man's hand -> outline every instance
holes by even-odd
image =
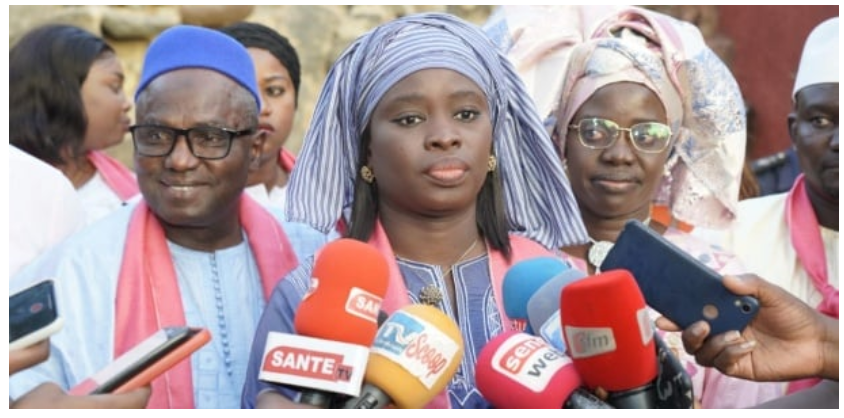
[[[149,386],[118,395],[110,394],[83,396],[74,396],[66,394],[59,386],[53,383],[43,383],[17,400],[10,403],[10,408],[46,409],[137,409],[145,407],[152,392]]]
[[[837,379],[837,350],[838,330],[837,321],[824,316],[783,289],[765,281],[757,276],[748,274],[740,276],[724,276],[723,284],[736,295],[751,295],[759,299],[760,309],[757,315],[743,331],[730,331],[719,335],[709,336],[710,329],[707,323],[702,321],[689,326],[682,334],[685,350],[695,356],[697,363],[707,367],[713,367],[728,375],[758,381],[774,381],[791,380],[808,377],[826,377],[830,373],[831,355],[830,343],[834,338],[834,351],[835,379]],[[656,325],[665,330],[677,330],[676,326],[665,318],[659,318]]]
[[[49,340],[45,340],[25,348],[9,351],[9,372],[10,376],[21,370],[31,367],[46,360],[49,356],[50,352]]]

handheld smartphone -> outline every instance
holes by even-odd
[[[627,223],[601,266],[601,271],[616,269],[626,269],[632,273],[649,305],[684,329],[699,320],[706,320],[711,328],[710,336],[733,330],[742,331],[759,310],[758,300],[751,296],[737,296],[723,286],[720,275],[668,241],[636,219]]]
[[[112,363],[71,389],[69,393],[73,395],[87,395],[109,393],[117,394],[127,392],[146,385],[159,376],[189,356],[198,349],[210,341],[210,334],[207,329],[186,327],[167,327],[160,330],[117,358]]]
[[[9,303],[10,314],[9,318],[10,350],[22,349],[46,339],[60,329],[63,324],[63,320],[58,314],[56,306],[53,280],[46,280],[35,284],[9,297]]]

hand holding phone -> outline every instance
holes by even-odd
[[[626,269],[632,273],[649,305],[684,329],[697,321],[706,320],[711,328],[711,336],[734,330],[742,331],[758,311],[759,303],[754,297],[734,295],[722,284],[720,275],[637,220],[627,223],[601,266],[601,271],[616,269]]]
[[[210,341],[210,333],[207,329],[186,327],[165,327],[120,356],[107,366],[70,390],[69,394],[78,395],[85,395],[109,393],[121,394],[147,385],[153,380],[189,356]]]
[[[47,339],[42,341],[22,348],[9,351],[9,374],[10,376],[22,370],[27,369],[45,361],[49,358],[50,352],[50,345]]]
[[[44,280],[10,296],[9,305],[10,313],[9,317],[10,351],[24,348],[46,339],[51,335],[60,330],[63,324],[63,320],[58,314],[56,306],[53,280]]]

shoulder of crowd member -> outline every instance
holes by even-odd
[[[102,219],[87,226],[75,233],[48,251],[42,254],[22,269],[14,276],[10,278],[10,292],[22,289],[35,282],[51,276],[52,272],[57,271],[62,264],[73,263],[99,257],[110,258],[116,257],[121,258],[127,232],[128,222],[136,204],[130,204],[116,210],[111,214]]]
[[[326,234],[305,223],[289,221],[284,212],[277,208],[264,206],[267,211],[275,217],[281,227],[284,231],[289,241],[295,252],[300,263],[308,257],[314,254],[320,248],[327,243],[341,237],[335,229]]]

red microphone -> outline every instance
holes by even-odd
[[[610,392],[609,403],[618,408],[656,409],[657,394],[654,383],[658,370],[653,328],[643,296],[632,275],[627,270],[611,270],[606,272],[571,283],[563,288],[561,299],[561,319],[566,346],[574,364],[585,384],[590,389],[602,388]]]
[[[476,379],[478,388],[485,398],[497,408],[518,409],[558,409],[562,407],[577,409],[605,409],[611,407],[590,393],[580,388],[581,380],[569,358],[558,352],[540,338],[516,331],[509,331],[499,335],[488,342],[480,352],[476,367]]]
[[[325,245],[316,256],[309,290],[303,298],[294,318],[295,334],[269,332],[259,379],[303,388],[299,402],[320,407],[330,407],[332,393],[359,396],[371,345],[377,332],[380,306],[387,289],[389,273],[387,263],[382,254],[370,245],[353,239],[340,239]]]

